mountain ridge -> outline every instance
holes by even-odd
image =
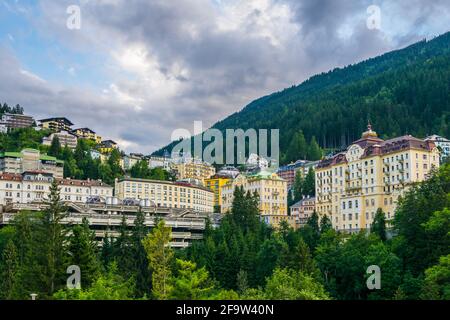
[[[341,68],[335,68],[329,71],[314,75],[297,85],[255,99],[240,110],[215,123],[212,127],[220,130],[242,128],[269,129],[280,128],[280,145],[282,154],[286,153],[293,135],[300,130],[304,133],[307,140],[316,137],[323,148],[336,148],[346,145],[355,139],[365,127],[369,118],[386,138],[399,134],[411,133],[421,136],[432,133],[449,134],[448,128],[450,104],[449,80],[450,68],[450,31],[429,40],[425,39],[401,49],[396,50]],[[173,143],[153,153],[160,154],[166,150],[171,150]],[[409,117],[412,123],[408,124],[401,119],[401,115]],[[421,107],[426,108],[429,115],[419,111]],[[310,124],[303,119],[302,115],[311,118]],[[434,96],[422,91],[434,91]],[[437,122],[429,116],[440,118]],[[334,130],[329,129],[330,126],[335,126]]]

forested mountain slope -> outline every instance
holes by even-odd
[[[434,133],[450,137],[450,32],[430,40],[424,40],[403,49],[394,51],[344,68],[338,68],[326,73],[314,76],[301,84],[261,98],[252,102],[240,111],[215,124],[214,127],[223,130],[230,128],[267,128],[280,129],[280,141],[281,153],[285,155],[295,134],[302,130],[308,142],[314,136],[323,148],[339,148],[358,138],[365,129],[369,118],[377,132],[384,138],[405,134],[410,134],[420,137]],[[171,144],[155,153],[159,154],[165,149],[171,150]]]

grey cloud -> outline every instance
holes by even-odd
[[[140,109],[135,109],[133,103],[120,102],[104,98],[96,91],[83,92],[76,88],[60,88],[54,84],[12,75],[10,84],[0,83],[0,94],[10,101],[23,101],[26,109],[37,114],[48,113],[65,114],[81,124],[91,126],[105,136],[134,143],[126,150],[149,152],[169,142],[171,132],[180,126],[191,130],[194,120],[203,120],[205,125],[209,125],[238,110],[255,98],[301,82],[313,74],[359,61],[408,44],[419,39],[447,31],[445,23],[449,17],[450,4],[443,0],[434,1],[415,0],[393,5],[390,1],[324,0],[271,0],[272,5],[288,5],[293,15],[287,26],[298,31],[274,29],[280,28],[276,23],[261,27],[261,18],[265,13],[258,9],[249,12],[238,29],[220,30],[216,21],[224,14],[208,0],[182,0],[176,1],[156,0],[98,1],[82,2],[83,30],[73,32],[65,28],[65,7],[74,1],[61,1],[41,0],[43,19],[35,21],[37,28],[48,37],[53,37],[71,49],[84,54],[92,51],[107,55],[138,43],[143,44],[167,81],[177,85],[175,92],[162,98],[141,79],[130,79],[119,67],[109,68],[114,61],[98,61],[98,69],[110,72],[111,81],[125,93],[143,100],[139,104]],[[366,8],[373,3],[384,7],[383,17],[389,30],[373,31],[366,28]],[[265,26],[278,35],[290,35],[287,40],[280,39],[280,45],[274,45],[269,36],[260,33]],[[175,63],[188,70],[186,74],[177,74],[171,69]],[[400,29],[399,23],[406,23],[412,26],[407,33]],[[102,122],[88,116],[90,112],[101,115]],[[17,60],[9,69],[20,70],[20,64]],[[341,32],[345,26],[352,35],[343,36]],[[418,10],[408,10],[412,5]]]

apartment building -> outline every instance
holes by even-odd
[[[297,172],[299,172],[302,176],[306,176],[310,168],[314,169],[318,165],[319,161],[297,160],[296,162],[288,164],[289,165],[282,166],[278,168],[277,173],[280,177],[287,181],[287,187],[289,191],[294,184]]]
[[[100,144],[102,140],[102,137],[96,134],[96,132],[88,128],[77,128],[79,129],[75,129],[71,132],[74,134],[79,138],[81,139],[85,139],[93,141],[98,144]]]
[[[111,140],[106,140],[101,142],[99,148],[99,152],[103,154],[108,154],[118,147],[118,145],[115,141]]]
[[[71,126],[73,126],[73,124],[71,121],[64,117],[53,117],[55,118],[51,118],[43,119],[39,120],[40,126],[41,128],[50,130],[54,132],[65,131],[71,131]]]
[[[307,197],[299,201],[290,207],[290,215],[294,220],[294,224],[295,228],[300,228],[305,226],[308,220],[311,216],[315,210],[315,197]]]
[[[142,154],[132,153],[129,155],[125,155],[123,158],[123,167],[121,167],[125,170],[129,170],[136,164],[143,159],[144,156]]]
[[[205,184],[206,188],[210,189],[214,194],[214,207],[216,212],[220,212],[222,204],[222,190],[223,186],[229,182],[231,178],[228,176],[224,176],[217,174],[208,179],[205,179]]]
[[[105,200],[108,198],[113,196],[113,187],[107,184],[100,180],[92,180],[62,179],[58,179],[58,183],[60,187],[61,200],[64,201],[80,203],[86,203],[87,199],[93,197],[98,197]]]
[[[21,114],[18,114],[4,113],[0,119],[0,123],[6,128],[6,131],[13,129],[24,128],[32,127],[34,123],[34,119],[33,117]]]
[[[171,168],[175,173],[178,180],[189,179],[196,179],[204,183],[205,179],[208,179],[215,174],[215,168],[208,163],[204,162],[200,160],[196,159],[183,158],[183,159],[177,161],[173,161],[170,165]]]
[[[149,164],[149,168],[153,169],[156,168],[162,168],[167,171],[171,169],[170,168],[171,159],[167,157],[153,156],[149,156],[147,159],[147,160]]]
[[[257,192],[259,197],[259,204],[260,214],[263,216],[287,216],[287,182],[279,177],[277,174],[272,172],[263,170],[255,174],[247,175],[242,174],[234,179],[227,182],[222,188],[222,200],[221,213],[227,213],[231,211],[234,197],[234,191],[236,187],[240,187],[242,186],[245,192],[249,191],[252,193]]]
[[[450,140],[444,137],[437,135],[432,135],[425,138],[426,141],[430,141],[434,143],[438,148],[440,152],[440,157],[441,163],[445,159],[449,157],[450,157]]]
[[[240,174],[239,170],[234,167],[230,166],[225,166],[216,173],[215,175],[208,179],[205,179],[205,186],[214,192],[214,207],[217,212],[221,212],[222,200],[222,190],[225,185]]]
[[[289,224],[291,227],[296,228],[296,222],[294,217],[288,215],[270,214],[266,214],[268,215],[263,215],[260,217],[263,222],[275,228],[275,229],[278,228],[283,221]]]
[[[191,209],[198,212],[213,212],[214,206],[214,195],[212,191],[203,187],[180,182],[161,181],[144,179],[122,178],[115,181],[115,196],[121,200],[128,199],[149,200],[157,207],[179,208],[184,209]]]
[[[51,174],[56,178],[62,179],[63,175],[64,161],[44,154],[41,154],[39,150],[31,149],[25,149],[20,152],[4,152],[0,153],[0,172],[5,173],[21,174],[27,171],[39,171]]]
[[[54,138],[57,137],[59,141],[62,148],[66,146],[71,149],[73,150],[76,148],[78,140],[76,135],[70,132],[66,131],[58,131],[60,132],[55,132],[48,136],[49,137],[44,137],[42,143],[44,145],[50,146],[51,145]]]
[[[28,171],[21,174],[5,173],[0,173],[0,204],[5,205],[9,203],[18,203],[25,204],[29,203],[42,202],[48,199],[50,195],[50,188],[54,178],[52,174],[46,172],[36,171]],[[99,180],[85,180],[57,179],[59,186],[61,200],[67,202],[82,203],[86,203],[87,199],[92,196],[104,198],[113,196],[113,188]]]
[[[378,137],[376,133],[369,124],[367,131],[363,133],[361,138],[348,147],[347,150],[321,161],[316,170],[316,210],[320,216],[329,215],[335,229],[350,232],[357,232],[362,229],[369,229],[374,218],[376,210],[380,208],[385,212],[388,222],[393,219],[398,198],[412,185],[427,179],[432,170],[439,167],[439,151],[433,142],[423,140],[407,135],[384,141]]]

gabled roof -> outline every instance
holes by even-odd
[[[22,175],[18,174],[4,173],[0,173],[0,180],[13,181],[22,181]]]
[[[293,205],[292,204],[291,208],[297,208],[302,206],[304,202],[309,201],[315,201],[315,197],[311,197],[309,198],[305,198],[297,202]]]
[[[115,141],[111,140],[105,140],[101,142],[101,145],[117,145],[117,143]]]

